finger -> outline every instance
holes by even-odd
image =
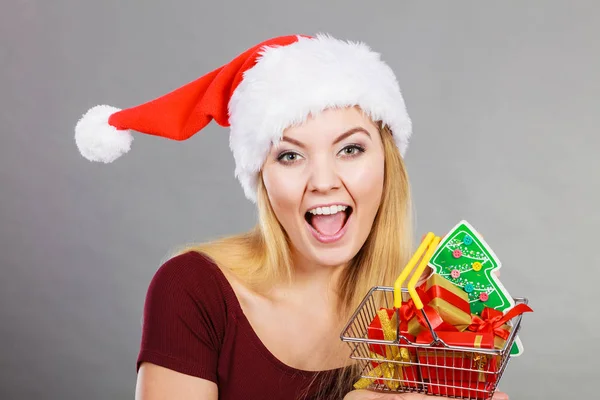
[[[418,400],[451,400],[450,398],[437,396],[413,393],[404,393],[406,394],[402,394],[396,395],[399,397],[392,397],[388,399],[387,397],[380,399],[383,400]]]
[[[505,393],[501,392],[495,392],[495,393],[492,399],[495,400],[509,400],[509,396]]]
[[[344,400],[427,400],[432,398],[432,396],[428,396],[424,394],[412,393],[385,393],[368,390],[361,389],[349,392],[344,398]],[[435,400],[451,400],[451,399],[444,397],[435,396]]]

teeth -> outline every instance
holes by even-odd
[[[317,207],[308,211],[314,215],[328,215],[335,214],[339,212],[344,211],[346,210],[347,206],[337,205],[331,205],[333,206],[325,207]]]

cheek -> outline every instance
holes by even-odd
[[[351,194],[358,206],[377,207],[379,204],[381,195],[383,190],[384,174],[384,164],[377,159],[372,162],[364,163],[364,167],[355,168],[347,172],[344,180]]]
[[[280,170],[280,168],[273,168],[263,171],[263,179],[270,202],[277,217],[283,225],[295,215],[300,206],[303,191],[299,179],[290,179],[290,174]]]

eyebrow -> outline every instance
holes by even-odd
[[[371,137],[370,136],[369,132],[365,129],[361,127],[355,127],[341,134],[335,139],[334,144],[336,144],[348,137],[356,133],[360,132],[364,133],[368,136]],[[295,139],[287,137],[284,136],[281,140],[287,142],[291,143],[303,148],[305,147],[303,143]]]

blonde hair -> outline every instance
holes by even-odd
[[[343,271],[337,288],[341,321],[346,321],[371,287],[379,285],[392,285],[411,255],[412,247],[412,209],[409,182],[404,163],[388,127],[377,123],[383,144],[385,169],[382,199],[370,233],[363,246]],[[264,292],[275,283],[291,279],[293,275],[293,266],[291,262],[289,238],[273,212],[262,179],[258,179],[258,224],[251,231],[198,245],[189,246],[180,250],[179,254],[189,251],[196,251],[204,254],[213,260],[216,264],[230,272],[249,288],[258,292]],[[335,390],[341,398],[350,390],[357,371],[350,369],[345,372],[346,378],[338,380]]]

